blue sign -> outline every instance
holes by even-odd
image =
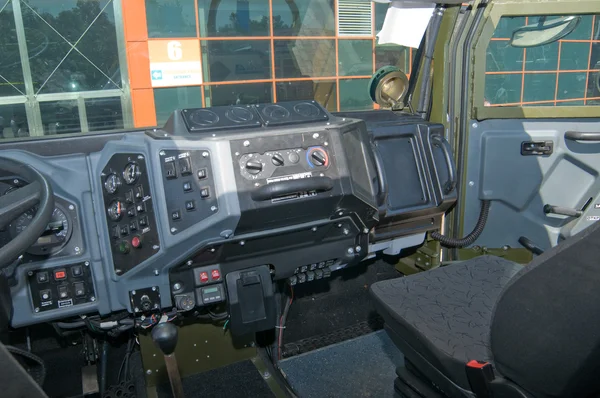
[[[152,70],[151,73],[152,80],[162,80],[163,76],[162,75],[162,70]]]

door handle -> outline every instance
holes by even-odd
[[[600,142],[600,132],[585,132],[571,131],[567,131],[564,135],[566,139],[574,141],[586,141],[591,142],[595,141]]]
[[[455,190],[457,183],[456,174],[457,176],[455,165],[452,156],[452,150],[448,141],[441,136],[437,135],[432,135],[431,139],[434,143],[434,145],[440,147],[444,155],[445,161],[447,165],[448,171],[448,180],[444,186],[444,193],[449,194]]]
[[[546,204],[543,209],[545,214],[553,214],[562,215],[566,216],[579,218],[583,215],[583,211],[575,209],[557,206]]]

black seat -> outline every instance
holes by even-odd
[[[465,365],[471,360],[486,361],[493,366],[496,378],[489,386],[497,397],[593,397],[600,393],[600,250],[600,222],[591,227],[538,257],[525,267],[497,257],[485,256],[407,277],[374,283],[371,288],[378,312],[384,317],[388,334],[404,354],[409,366],[397,370],[399,377],[395,385],[401,396],[473,396]],[[424,379],[430,387],[426,392],[421,391]]]

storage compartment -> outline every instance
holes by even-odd
[[[231,331],[237,335],[242,335],[272,329],[276,323],[276,312],[273,288],[269,267],[265,265],[228,273],[226,279],[228,296]]]

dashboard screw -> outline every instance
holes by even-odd
[[[242,240],[242,242],[241,240],[239,244],[242,246],[246,245],[245,244],[245,241]]]
[[[154,275],[157,276],[159,275],[159,272],[156,268],[154,271]]]
[[[337,225],[337,228],[341,228],[342,226],[341,222],[340,224],[339,222]]]
[[[75,247],[74,250],[76,254],[79,254],[81,250],[79,247]]]
[[[154,304],[154,308],[157,309],[159,308],[159,305],[158,304]]]
[[[34,310],[37,314],[40,310],[37,306]]]
[[[33,272],[31,271],[29,271],[28,274],[28,276],[33,276]]]
[[[90,264],[90,262],[89,261],[85,261],[84,264],[87,268]]]
[[[152,287],[152,291],[155,292],[156,291],[156,287]]]
[[[152,370],[148,369],[146,372],[147,375],[151,375],[152,374]]]
[[[368,234],[369,233],[369,229],[368,228],[364,228],[363,231],[364,234]]]
[[[175,283],[173,286],[173,290],[180,290],[181,288],[181,284],[179,283]]]
[[[209,153],[206,151],[205,150],[202,154],[203,157],[205,158],[209,156]]]
[[[356,246],[355,248],[355,252],[360,253],[362,249],[361,246]]]
[[[314,133],[312,137],[315,139],[319,138],[319,134],[318,133]]]
[[[217,207],[215,206],[211,206],[211,211],[213,211],[213,212],[217,210]]]
[[[214,253],[215,252],[215,248],[211,248],[210,251],[212,253]]]
[[[165,151],[160,151],[159,154],[161,156],[165,156],[166,152],[165,154]]]
[[[354,254],[354,249],[351,247],[347,249],[347,253],[350,255]]]
[[[250,144],[251,143],[247,140],[243,142],[243,146],[248,147]]]
[[[268,371],[265,371],[262,375],[264,379],[266,379],[270,378],[271,375],[270,374]]]
[[[171,230],[171,233],[174,233],[178,230],[175,228],[171,228],[170,232]]]
[[[324,142],[324,145],[327,146],[328,146],[328,142]]]
[[[470,181],[469,184],[470,187],[473,187],[475,185],[474,181]]]
[[[93,295],[91,298],[90,296],[90,301],[95,302],[96,300],[96,299]]]
[[[328,122],[325,124],[329,126],[329,125],[332,123]]]
[[[134,312],[139,312],[139,308],[137,307],[135,307],[134,310]]]
[[[340,210],[338,213],[339,216],[342,216],[343,214],[342,210],[341,212]]]
[[[477,123],[473,123],[472,126],[473,128],[477,128],[478,126],[478,124]]]
[[[74,210],[74,206],[73,205],[69,205],[69,210]]]
[[[348,229],[344,229],[343,232],[344,235],[348,235],[349,234],[349,230]]]
[[[186,265],[190,266],[194,263],[193,262],[192,260],[188,260],[186,263]]]
[[[235,152],[235,156],[239,156],[241,154],[239,152]]]
[[[132,295],[136,295],[136,291],[134,289],[131,293]]]
[[[317,231],[317,227],[312,227],[312,231],[315,232]]]
[[[346,118],[343,118],[342,121],[346,121]]]

